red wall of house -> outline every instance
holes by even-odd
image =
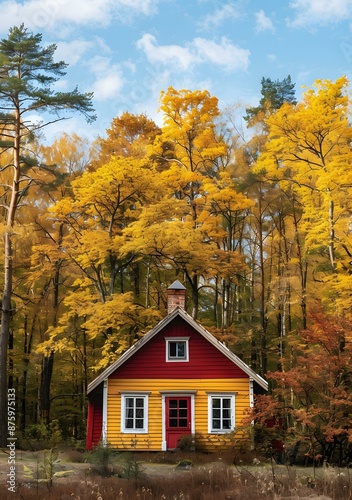
[[[99,444],[101,438],[102,430],[102,421],[103,417],[102,404],[102,398],[95,397],[93,396],[89,401],[88,405],[87,424],[86,447],[87,450],[90,450]]]
[[[116,372],[111,375],[111,378],[173,378],[186,379],[209,378],[244,378],[249,376],[226,357],[180,317],[177,317],[147,343],[119,368]],[[165,337],[190,337],[189,342],[189,362],[166,362],[166,344]]]

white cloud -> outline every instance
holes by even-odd
[[[55,60],[62,60],[71,66],[77,64],[85,53],[93,47],[93,43],[83,40],[73,40],[70,42],[59,42],[57,45],[57,49],[55,52]]]
[[[235,4],[225,4],[225,5],[204,17],[198,24],[200,28],[207,30],[215,27],[216,28],[224,22],[229,19],[234,19],[240,17],[240,13],[238,9],[233,5]]]
[[[123,85],[122,79],[119,70],[112,68],[109,73],[97,79],[93,85],[94,99],[97,101],[104,101],[113,98],[117,97],[117,95],[120,91]]]
[[[276,32],[273,24],[270,18],[266,16],[264,10],[261,9],[255,13],[256,23],[256,28],[255,28],[257,33],[268,31],[271,31],[272,33]]]
[[[71,83],[66,79],[60,79],[55,82],[52,87],[54,91],[62,92],[67,91],[72,91],[71,87],[70,89]]]
[[[119,7],[123,7],[127,8],[131,10],[131,12],[141,13],[147,16],[151,15],[155,13],[157,9],[158,0],[119,0],[113,3],[119,4]]]
[[[351,0],[293,0],[290,4],[290,8],[296,11],[296,16],[292,21],[288,21],[288,25],[295,27],[301,27],[326,24],[340,21],[352,18],[352,4]]]
[[[94,100],[99,101],[105,101],[116,97],[121,90],[124,82],[120,66],[116,64],[111,64],[110,58],[99,56],[95,56],[89,61],[88,65],[92,73],[95,75],[96,79],[92,86],[92,90],[94,93]]]
[[[159,63],[172,69],[173,68],[178,71],[181,69],[186,70],[196,64],[211,63],[223,67],[226,71],[247,70],[249,63],[250,51],[234,45],[231,41],[224,37],[222,38],[220,43],[202,38],[196,38],[185,47],[177,45],[158,45],[155,37],[150,34],[145,34],[141,39],[137,41],[137,47],[144,52],[148,60],[153,64]]]
[[[0,32],[7,32],[10,26],[18,25],[24,22],[27,27],[34,31],[40,31],[58,29],[62,30],[62,23],[66,23],[69,25],[88,25],[109,26],[116,18],[127,22],[133,16],[141,14],[146,16],[151,15],[156,12],[156,8],[159,0],[48,0],[26,0],[22,2],[11,0],[0,1],[1,16],[0,19]]]
[[[91,141],[95,140],[99,132],[96,127],[96,122],[87,126],[85,119],[80,115],[75,115],[65,119],[52,123],[43,129],[42,132],[44,136],[40,139],[49,146],[51,144],[60,137],[61,137],[64,132],[70,135],[75,133],[79,135],[84,139],[85,137]]]
[[[55,54],[55,61],[63,61],[71,67],[78,64],[80,62],[85,62],[84,55],[89,52],[91,55],[95,52],[109,54],[109,56],[112,52],[111,48],[105,43],[103,39],[99,37],[95,37],[94,40],[75,39],[69,42],[61,41],[56,43],[57,47]]]
[[[203,38],[196,38],[193,43],[201,62],[209,62],[221,66],[226,70],[230,71],[241,70],[247,70],[249,63],[250,51],[246,49],[243,49],[231,43],[227,38],[223,37],[220,44]]]
[[[137,48],[142,50],[146,54],[148,61],[154,64],[159,63],[167,65],[171,63],[180,65],[183,70],[187,70],[194,61],[194,56],[188,48],[184,48],[178,45],[165,45],[163,46],[157,45],[156,39],[153,35],[146,33],[136,43]]]
[[[112,53],[112,49],[108,46],[102,38],[97,36],[98,37],[95,37],[96,46],[100,48],[99,49],[105,53]]]
[[[95,37],[94,40],[89,41],[82,39],[71,40],[70,42],[66,42],[62,41],[57,43],[57,48],[55,52],[55,60],[62,60],[70,66],[74,65],[81,61],[85,53],[89,52],[92,53],[96,50],[100,53],[111,54],[112,52],[111,48],[105,43],[103,39],[99,37]]]

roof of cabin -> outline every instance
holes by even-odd
[[[175,318],[179,316],[185,321],[214,346],[224,355],[237,366],[260,386],[267,391],[268,387],[268,382],[255,372],[237,356],[226,347],[223,343],[218,340],[209,332],[192,318],[183,308],[176,308],[162,320],[152,329],[148,332],[139,340],[128,349],[125,353],[106,369],[88,385],[87,394],[91,392],[112,374],[116,370],[135,354],[140,349],[171,322]],[[172,288],[173,284],[168,288]]]
[[[186,290],[186,289],[182,283],[180,281],[176,280],[168,287],[168,290]]]

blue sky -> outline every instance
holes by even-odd
[[[263,76],[280,80],[290,74],[299,98],[304,86],[311,86],[316,79],[335,79],[345,74],[352,79],[352,0],[240,0],[236,1],[218,0],[28,0],[24,1],[0,0],[0,38],[6,38],[10,27],[23,23],[31,31],[43,34],[43,44],[57,43],[57,58],[69,63],[67,75],[58,82],[57,89],[69,91],[78,85],[79,91],[94,91],[94,104],[98,117],[94,124],[88,125],[78,116],[53,126],[45,133],[50,139],[63,130],[94,138],[105,133],[113,118],[126,110],[132,113],[145,113],[161,125],[161,116],[157,113],[160,91],[172,86],[177,89],[206,89],[218,98],[220,107],[236,105],[256,105],[260,98],[260,81]]]

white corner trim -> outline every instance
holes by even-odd
[[[253,378],[249,378],[249,392],[250,408],[253,408],[254,406],[254,383]]]
[[[105,379],[103,383],[103,401],[102,422],[102,442],[103,446],[107,446],[107,427],[108,409],[107,405],[108,401],[108,379]]]
[[[162,394],[162,439],[162,451],[166,451],[167,450],[166,433],[166,414],[165,401],[166,395],[164,394]]]

